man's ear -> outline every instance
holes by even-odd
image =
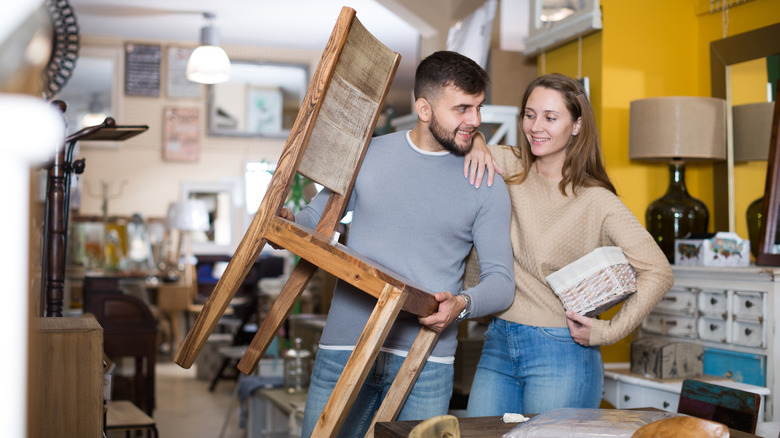
[[[420,120],[426,123],[430,121],[432,109],[430,103],[424,98],[418,98],[415,102],[415,109]]]

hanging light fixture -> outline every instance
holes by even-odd
[[[208,21],[207,25],[201,28],[201,45],[194,50],[190,57],[187,65],[186,74],[187,79],[191,81],[206,84],[212,84],[224,82],[229,80],[231,71],[230,61],[225,51],[219,45],[219,33],[217,28],[213,25],[213,21],[216,17],[214,13],[204,12],[204,18]]]

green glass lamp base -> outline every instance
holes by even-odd
[[[680,162],[673,162],[670,166],[670,184],[665,195],[651,203],[646,211],[646,225],[649,232],[660,246],[670,263],[674,262],[675,239],[686,237],[690,233],[706,233],[709,219],[709,213],[705,204],[701,201],[690,196],[685,188],[684,177],[684,164]]]

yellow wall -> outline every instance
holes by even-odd
[[[664,193],[668,183],[668,170],[665,164],[649,164],[628,160],[629,105],[632,100],[651,97],[680,95],[707,96],[711,95],[709,47],[711,41],[723,38],[723,12],[710,13],[700,0],[658,0],[651,2],[624,0],[602,0],[603,30],[582,38],[581,74],[591,78],[591,96],[601,137],[608,172],[624,202],[643,224],[646,206]],[[728,9],[728,36],[780,22],[780,10],[777,0],[753,0]],[[736,166],[737,232],[747,238],[744,211],[749,203],[763,193],[765,161]],[[540,73],[560,72],[574,77],[578,74],[579,42],[575,41],[540,55]],[[691,195],[702,200],[713,210],[712,166],[708,164],[691,164],[686,167],[686,184]],[[629,338],[603,350],[606,361],[627,361],[629,357]]]

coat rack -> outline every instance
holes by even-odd
[[[62,313],[68,224],[70,204],[70,190],[72,175],[84,173],[85,167],[85,159],[72,160],[75,146],[78,141],[99,140],[123,141],[148,130],[147,125],[117,126],[114,118],[108,117],[99,125],[87,127],[67,137],[64,144],[55,155],[48,169],[48,174],[45,207],[42,273],[43,277],[42,306],[45,302],[45,316],[61,317]],[[64,113],[68,105],[61,101],[52,102]],[[44,314],[44,309],[39,309],[40,314]]]

